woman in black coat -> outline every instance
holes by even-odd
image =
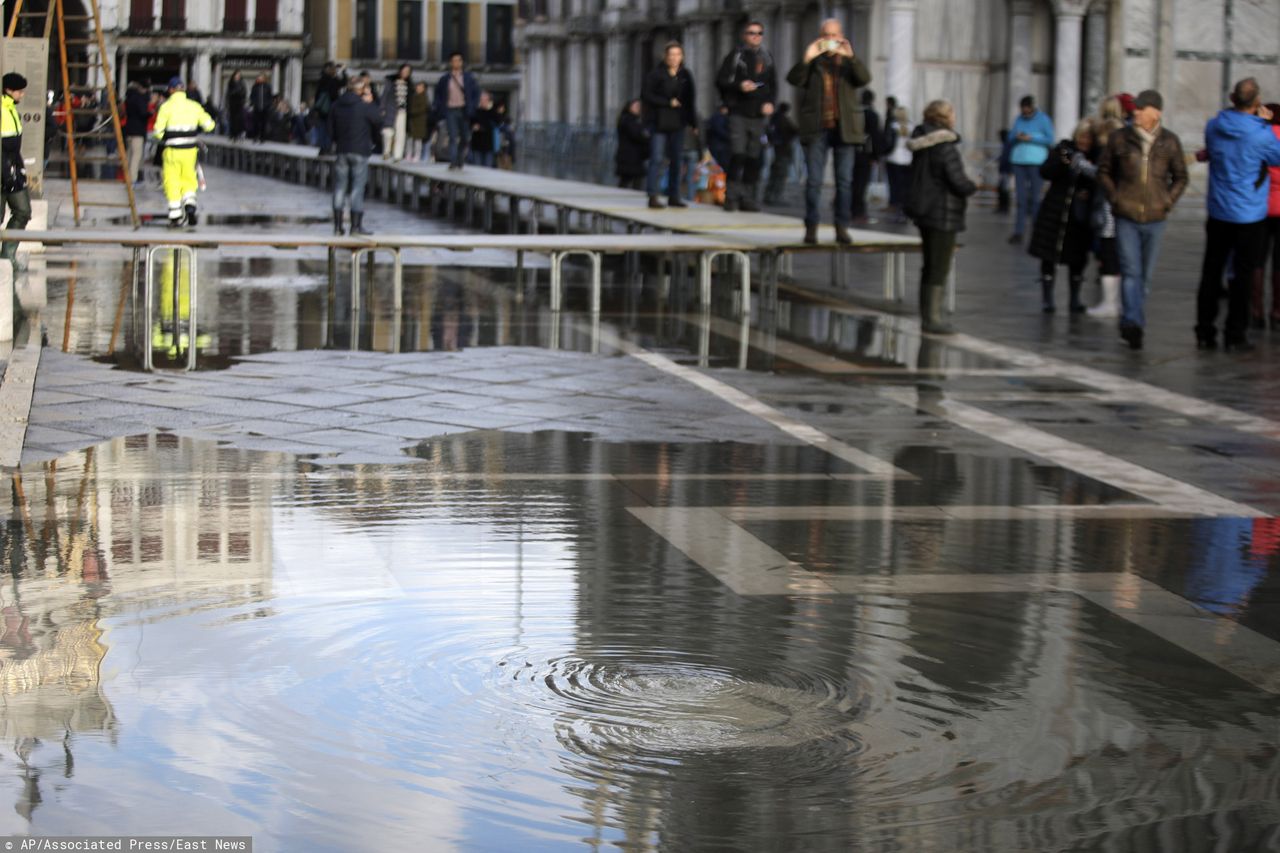
[[[910,183],[905,212],[916,224],[921,234],[923,263],[920,297],[922,330],[934,334],[949,334],[954,331],[942,318],[945,285],[950,269],[958,231],[964,230],[967,198],[978,189],[965,173],[959,150],[959,136],[954,132],[955,120],[954,108],[946,100],[935,100],[926,107],[922,125],[915,129],[907,145],[912,154]]]
[[[638,190],[643,189],[650,143],[650,135],[642,118],[641,101],[633,98],[620,113],[617,124],[616,172],[619,178],[619,187]]]
[[[241,72],[237,70],[232,75],[227,85],[224,101],[229,127],[229,133],[232,139],[239,139],[243,137],[245,132],[245,112],[247,101],[247,95],[246,88],[243,82]]]
[[[1085,119],[1076,128],[1073,139],[1060,141],[1040,168],[1040,174],[1050,185],[1041,203],[1034,226],[1029,253],[1041,260],[1042,311],[1047,314],[1055,312],[1054,295],[1057,264],[1067,265],[1069,272],[1070,313],[1082,313],[1086,310],[1080,298],[1084,272],[1093,240],[1092,217],[1097,168],[1094,161],[1098,149],[1092,123]]]

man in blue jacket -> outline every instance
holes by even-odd
[[[1050,117],[1036,108],[1033,96],[1027,95],[1020,100],[1020,114],[1015,120],[1009,136],[1012,140],[1009,158],[1013,169],[1016,191],[1016,216],[1014,232],[1009,239],[1010,244],[1021,244],[1027,221],[1034,223],[1039,206],[1042,192],[1042,179],[1039,170],[1055,143],[1053,125]]]
[[[1280,142],[1269,129],[1270,112],[1262,105],[1259,85],[1253,77],[1237,82],[1229,97],[1234,108],[1222,111],[1206,125],[1205,136],[1210,166],[1206,224],[1207,240],[1197,301],[1198,315],[1195,331],[1199,348],[1211,349],[1216,346],[1216,323],[1223,273],[1230,253],[1234,251],[1234,278],[1230,284],[1224,339],[1225,348],[1246,351],[1253,348],[1247,339],[1251,282],[1264,250],[1269,188],[1268,166],[1280,166]]]
[[[465,69],[464,56],[459,52],[455,52],[449,56],[449,71],[440,78],[435,86],[433,107],[435,116],[444,120],[449,139],[450,170],[462,170],[470,137],[471,123],[478,107],[480,96],[480,87],[474,75]]]

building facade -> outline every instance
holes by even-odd
[[[154,85],[162,85],[175,75],[196,83],[213,102],[220,104],[227,79],[238,69],[250,81],[259,73],[267,74],[274,90],[296,105],[301,95],[302,64],[306,46],[303,0],[100,0],[98,4],[105,45],[117,87],[121,92],[130,80],[145,79]],[[83,15],[87,4],[82,0],[66,0],[67,16]],[[95,69],[90,69],[91,81],[101,83]]]
[[[305,70],[308,80],[316,79],[325,61],[334,60],[354,70],[367,70],[376,75],[393,72],[403,61],[412,65],[416,74],[443,73],[449,55],[456,51],[462,53],[484,87],[503,100],[512,100],[519,85],[515,44],[516,0],[473,0],[469,2],[445,2],[441,0],[308,0],[306,15],[310,45]]]
[[[1265,91],[1280,94],[1280,0],[848,0],[820,3],[797,0],[533,0],[524,4],[516,40],[524,59],[525,83],[520,104],[523,119],[535,126],[553,123],[609,129],[625,101],[638,95],[643,74],[656,63],[665,41],[681,40],[696,80],[700,111],[704,116],[720,101],[712,83],[718,63],[736,43],[742,25],[751,18],[765,23],[765,41],[783,75],[801,56],[826,16],[839,18],[856,51],[868,61],[876,96],[895,95],[917,122],[926,102],[945,97],[956,104],[962,136],[972,144],[995,142],[999,128],[1010,126],[1019,98],[1031,93],[1054,119],[1059,136],[1067,136],[1078,118],[1093,112],[1105,94],[1156,87],[1165,97],[1167,124],[1190,145],[1198,145],[1206,118],[1223,105],[1231,80],[1256,75]]]

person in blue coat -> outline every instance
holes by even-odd
[[[449,141],[450,170],[462,170],[470,135],[471,124],[479,104],[480,96],[480,87],[474,75],[465,69],[465,61],[461,52],[455,52],[449,56],[449,71],[438,80],[434,92],[434,115],[444,119]]]
[[[1197,301],[1196,341],[1200,348],[1211,349],[1216,346],[1216,324],[1221,283],[1229,255],[1234,252],[1234,278],[1230,283],[1223,345],[1228,349],[1248,350],[1253,348],[1247,339],[1252,278],[1264,252],[1269,194],[1269,166],[1280,166],[1280,141],[1269,128],[1270,112],[1262,104],[1260,88],[1255,78],[1247,78],[1237,83],[1230,94],[1232,109],[1223,110],[1206,124],[1205,137],[1210,170],[1207,200],[1206,246]]]
[[[1026,223],[1036,221],[1042,190],[1041,167],[1055,143],[1054,128],[1050,117],[1036,108],[1034,99],[1030,94],[1020,100],[1020,113],[1009,132],[1011,141],[1009,159],[1014,172],[1017,206],[1014,232],[1008,241],[1012,244],[1021,244]]]

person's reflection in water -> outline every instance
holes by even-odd
[[[472,321],[466,310],[464,288],[458,282],[442,281],[438,286],[431,321],[431,329],[433,348],[438,351],[460,351],[471,335]]]
[[[942,402],[944,396],[942,386],[944,379],[942,373],[945,345],[930,336],[924,335],[921,339],[916,361],[917,381],[918,413],[924,414],[928,408]]]

